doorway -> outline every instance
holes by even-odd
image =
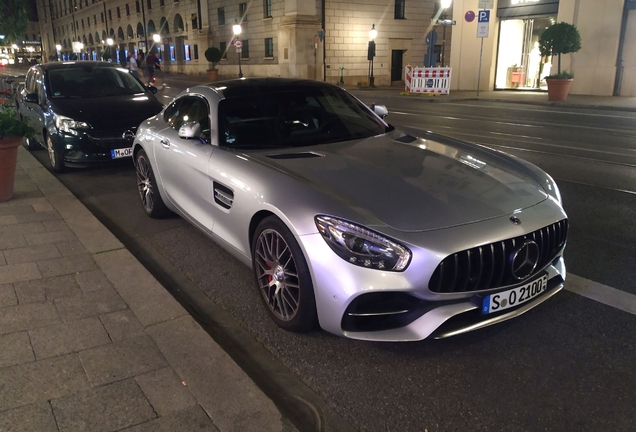
[[[549,59],[543,64],[538,45],[539,38],[547,28],[556,22],[556,16],[549,15],[514,19],[502,19],[500,23],[500,32],[497,57],[497,63],[495,85],[495,89],[509,89],[532,90],[546,89],[546,83],[542,82],[544,77],[550,74],[551,66]]]
[[[403,81],[403,57],[405,50],[392,50],[391,59],[391,82],[399,81]]]

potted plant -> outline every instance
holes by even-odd
[[[573,74],[566,71],[561,72],[561,54],[565,54],[577,52],[581,49],[581,38],[579,32],[575,26],[566,22],[562,22],[550,26],[541,36],[539,40],[539,46],[540,52],[543,57],[554,56],[558,56],[558,65],[557,74],[551,75],[545,78],[548,85],[548,99],[552,101],[565,100],[569,92],[570,87],[573,80]]]
[[[216,81],[218,78],[218,71],[215,67],[216,63],[218,63],[222,58],[222,53],[218,48],[214,47],[210,47],[204,53],[206,58],[208,62],[212,63],[212,68],[207,71],[209,80],[212,81]]]
[[[0,202],[9,201],[13,196],[13,191],[17,161],[17,154],[18,148],[25,137],[32,138],[34,132],[33,128],[29,126],[27,121],[17,118],[15,110],[8,104],[0,105]]]

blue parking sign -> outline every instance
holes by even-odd
[[[489,22],[490,14],[490,10],[479,10],[478,13],[478,22]]]

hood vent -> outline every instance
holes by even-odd
[[[417,140],[417,138],[409,135],[404,135],[394,140],[396,141],[404,143],[411,143]]]
[[[272,159],[301,159],[310,158],[323,157],[323,155],[311,152],[302,152],[298,153],[287,153],[270,155],[266,156]]]

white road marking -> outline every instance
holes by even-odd
[[[565,289],[572,292],[601,303],[629,313],[636,315],[636,295],[607,286],[569,273],[565,282]]]
[[[507,110],[529,111],[536,112],[546,112],[556,114],[570,114],[580,116],[585,115],[583,116],[603,117],[612,118],[631,119],[635,118],[633,114],[630,116],[626,116],[603,114],[598,114],[588,113],[576,111],[577,112],[556,110],[536,109],[532,109],[516,107],[509,106],[513,104],[507,104],[506,109]],[[460,103],[454,103],[454,105],[461,106],[473,107],[486,108],[497,109],[501,109],[501,107],[488,106],[484,105],[476,105]],[[581,108],[594,110],[595,108],[592,106],[588,107],[581,107]],[[491,101],[500,103],[502,103],[498,101]]]

